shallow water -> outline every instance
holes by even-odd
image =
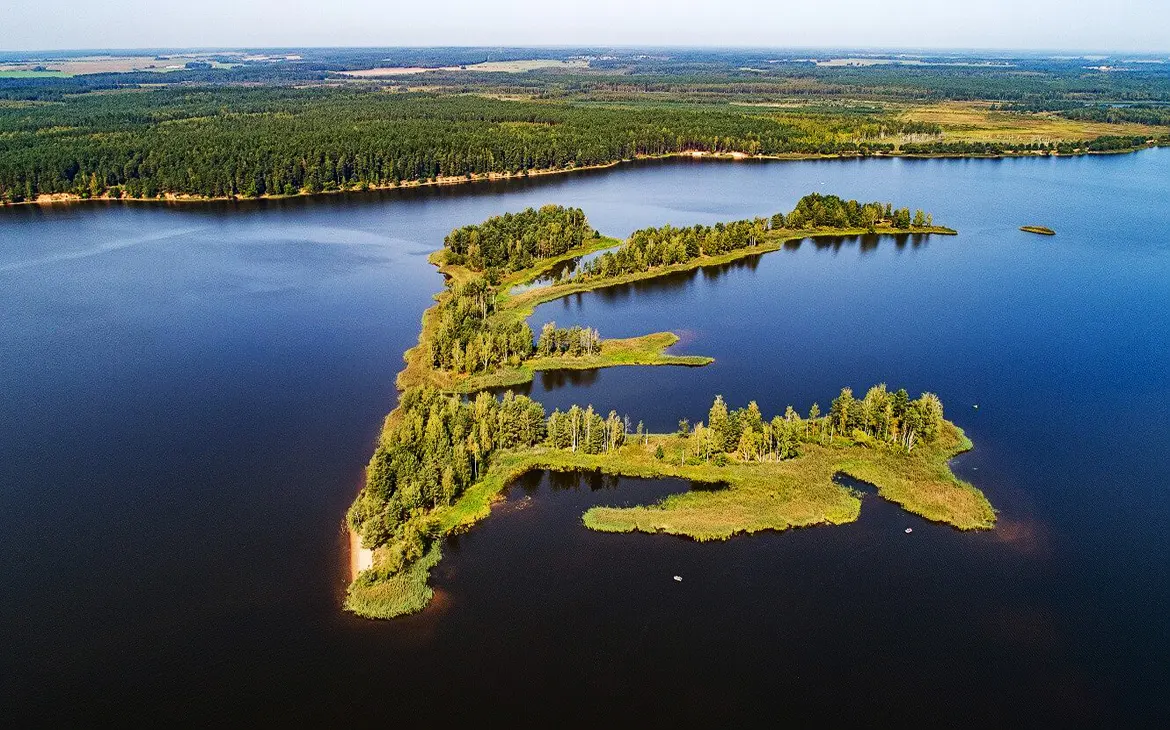
[[[886,160],[723,164],[676,161],[501,185],[251,204],[198,206],[101,205],[0,210],[0,616],[7,644],[0,656],[0,716],[17,724],[140,715],[189,721],[325,723],[537,716],[734,722],[777,719],[1085,725],[1164,722],[1168,674],[1170,462],[1160,445],[1170,434],[1167,404],[1170,149],[1130,155],[1036,160]],[[588,324],[615,338],[670,328],[684,336],[676,350],[715,356],[709,368],[634,368],[540,376],[530,390],[550,407],[588,401],[659,429],[704,416],[716,392],[737,406],[756,398],[766,413],[827,403],[843,384],[862,390],[876,381],[937,393],[977,446],[954,469],[986,492],[1002,520],[995,532],[967,535],[924,522],[867,496],[859,523],[699,544],[666,536],[592,534],[579,523],[588,504],[654,499],[687,485],[623,483],[615,489],[556,489],[532,476],[501,511],[450,546],[434,577],[439,597],[426,613],[397,622],[363,622],[338,611],[349,565],[341,524],[384,414],[394,405],[393,378],[441,279],[424,260],[451,228],[548,201],[582,207],[598,230],[620,237],[643,225],[708,223],[787,210],[809,190],[924,207],[960,236],[807,242],[742,263],[543,304],[533,323]],[[1026,222],[1056,228],[1054,239],[1017,231]]]

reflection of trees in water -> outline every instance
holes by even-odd
[[[841,236],[837,235],[812,236],[798,241],[791,241],[785,244],[785,249],[792,250],[798,250],[804,241],[811,241],[817,250],[831,250],[835,252],[847,247],[851,247],[856,243],[861,253],[869,253],[876,250],[883,239],[892,239],[896,248],[902,251],[908,243],[914,249],[921,248],[927,241],[930,234],[920,233],[876,233],[868,234]]]
[[[578,292],[562,298],[562,305],[565,310],[581,309],[586,296],[597,296],[608,304],[621,304],[633,299],[636,295],[670,289],[682,289],[692,284],[700,277],[707,282],[715,282],[727,273],[738,270],[753,272],[757,270],[765,253],[749,255],[723,264],[701,266],[695,269],[670,273],[644,280],[602,288],[588,292]],[[838,251],[856,245],[861,253],[870,253],[876,250],[883,239],[892,239],[895,246],[901,251],[908,245],[916,250],[927,243],[930,234],[920,233],[876,233],[844,236],[838,235],[820,235],[786,241],[780,250],[787,252],[798,252],[805,242],[810,242],[818,250]]]
[[[589,370],[565,370],[543,371],[539,373],[542,387],[546,390],[552,390],[570,386],[591,386],[597,379],[600,372],[596,369]],[[532,383],[522,386],[531,391]],[[514,388],[516,392],[520,391]]]
[[[621,481],[620,477],[609,475],[594,471],[561,472],[555,471],[547,472],[550,488],[555,491],[567,491],[587,488],[591,491],[603,491],[617,489]]]

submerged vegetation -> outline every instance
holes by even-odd
[[[996,517],[981,492],[951,475],[946,460],[970,446],[960,430],[944,419],[942,401],[928,392],[913,400],[907,392],[875,385],[860,400],[846,387],[823,414],[817,403],[803,416],[792,408],[766,419],[754,402],[734,410],[717,396],[705,422],[682,421],[676,434],[651,434],[624,415],[575,406],[548,414],[540,403],[509,391],[498,398],[482,390],[527,382],[536,370],[643,364],[705,365],[710,358],[664,354],[678,336],[663,332],[625,340],[604,340],[595,329],[544,324],[536,341],[527,320],[536,305],[565,295],[774,249],[795,237],[846,232],[949,232],[924,212],[815,194],[804,197],[790,213],[708,227],[646,229],[553,286],[512,294],[512,287],[538,277],[554,263],[614,245],[594,232],[580,210],[546,206],[455,230],[434,260],[448,277],[447,288],[424,316],[419,345],[406,353],[407,368],[398,376],[403,395],[388,419],[367,471],[365,484],[346,517],[375,560],[350,586],[346,607],[364,616],[389,617],[419,610],[430,600],[429,571],[438,560],[442,537],[482,519],[507,485],[531,469],[595,470],[615,475],[677,477],[726,487],[675,494],[658,504],[627,508],[595,508],[584,515],[585,525],[597,530],[667,532],[706,541],[769,529],[850,522],[860,513],[859,497],[832,480],[840,472],[873,484],[883,496],[924,517],[963,529],[989,529]]]

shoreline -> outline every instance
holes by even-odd
[[[217,203],[238,203],[302,199],[317,199],[328,196],[455,186],[468,184],[508,182],[530,178],[609,169],[631,163],[678,159],[748,162],[877,159],[999,159],[1051,157],[1068,158],[1095,155],[1112,155],[1129,154],[1165,146],[1156,142],[1137,147],[1114,150],[1087,150],[1069,153],[1035,150],[989,154],[977,153],[912,153],[896,152],[865,154],[788,153],[769,155],[727,152],[685,151],[651,155],[643,155],[590,165],[527,170],[518,173],[504,172],[440,177],[435,179],[404,181],[396,184],[356,186],[351,188],[295,193],[291,195],[229,196],[206,197],[197,195],[168,193],[153,198],[121,196],[84,197],[73,193],[39,194],[35,200],[0,201],[0,208],[23,206],[53,206],[89,203],[155,203],[190,205]]]
[[[726,264],[755,255],[761,255],[779,250],[790,242],[811,239],[871,235],[958,235],[955,230],[942,226],[931,226],[917,229],[878,228],[872,234],[866,229],[809,229],[781,230],[754,246],[736,249],[716,256],[703,256],[677,264],[611,277],[569,281],[514,294],[508,293],[508,288],[535,278],[557,262],[609,247],[617,240],[603,235],[579,248],[510,275],[501,282],[502,291],[496,299],[501,315],[519,321],[533,317],[537,306],[573,295],[643,281],[677,273]],[[562,367],[556,361],[537,369],[526,363],[516,368],[501,368],[491,373],[471,374],[455,373],[435,368],[428,362],[429,344],[444,293],[439,291],[433,305],[423,311],[418,341],[402,355],[406,365],[394,378],[398,391],[421,385],[429,385],[451,393],[469,394],[480,390],[524,384],[533,381],[535,371],[599,369],[617,366],[641,365],[650,366],[702,366],[714,361],[697,355],[669,355],[665,351],[674,341],[657,349],[656,358],[647,353],[638,362],[622,361],[616,359],[568,362]],[[474,275],[465,266],[444,264],[439,256],[444,249],[439,249],[427,258],[446,279],[458,282],[467,280]],[[671,333],[650,333],[627,341],[666,337],[677,337]],[[555,358],[563,362],[569,358]]]

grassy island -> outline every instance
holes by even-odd
[[[500,399],[483,391],[531,381],[534,371],[636,365],[705,366],[711,358],[665,353],[679,338],[668,332],[604,341],[595,329],[544,324],[537,338],[527,322],[538,304],[571,294],[760,254],[807,236],[876,233],[952,233],[923,212],[814,194],[804,197],[791,213],[710,226],[645,228],[620,244],[593,231],[581,211],[553,206],[502,216],[454,231],[433,258],[448,284],[425,315],[418,345],[407,352],[398,383],[404,394],[387,420],[363,487],[348,514],[348,524],[373,554],[372,566],[359,574],[348,589],[346,608],[366,617],[387,618],[421,610],[430,600],[429,571],[439,561],[442,538],[482,520],[508,485],[531,469],[590,470],[628,477],[675,477],[720,488],[680,492],[656,504],[627,508],[597,507],[583,515],[585,527],[606,532],[663,532],[703,540],[726,539],[736,534],[855,521],[860,511],[859,495],[832,480],[842,473],[876,486],[880,495],[925,518],[964,530],[992,528],[996,514],[981,492],[952,475],[947,460],[971,446],[959,428],[944,419],[941,400],[929,393],[912,400],[906,392],[875,385],[859,400],[845,387],[823,415],[815,403],[804,417],[791,408],[767,421],[754,402],[733,411],[717,396],[706,424],[681,421],[675,434],[651,434],[612,411],[606,415],[578,406],[548,414],[538,401],[508,392]],[[579,265],[546,285],[512,293],[572,260]],[[588,263],[579,258],[605,249]]]
[[[1027,225],[1019,227],[1021,231],[1037,234],[1052,236],[1057,234],[1053,229],[1041,226]]]

